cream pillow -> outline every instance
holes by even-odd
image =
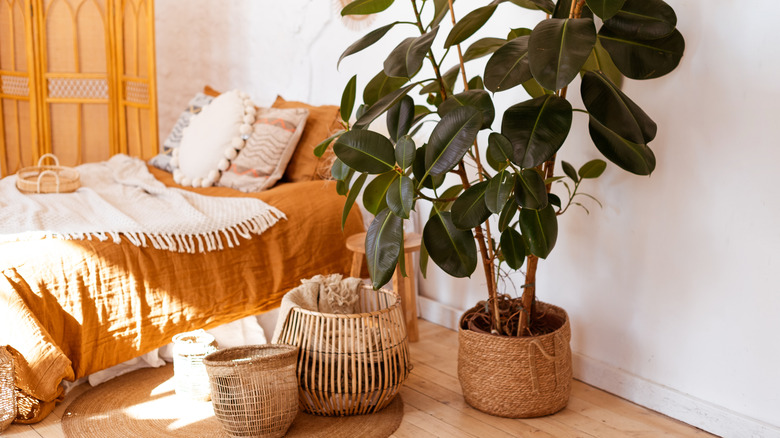
[[[301,136],[308,117],[309,111],[303,108],[282,109],[274,108],[260,108],[257,112],[252,134],[227,171],[223,173],[218,185],[234,188],[246,192],[260,191],[271,187],[282,177]]]
[[[171,165],[175,182],[183,186],[206,187],[214,185],[220,178],[220,172],[229,169],[231,160],[236,158],[252,130],[256,112],[254,105],[245,93],[235,90],[221,94],[217,97],[199,113],[192,117],[189,124],[183,131],[180,146],[174,150]]]

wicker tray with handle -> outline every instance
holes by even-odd
[[[80,186],[80,177],[78,171],[70,167],[60,166],[59,161],[55,155],[51,154],[45,154],[39,158],[37,166],[26,167],[21,169],[17,172],[17,178],[16,185],[19,190],[24,193],[66,193],[76,191]],[[55,163],[52,165],[44,165],[43,163],[46,158],[50,158]]]

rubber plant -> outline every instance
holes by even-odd
[[[661,77],[676,68],[684,52],[684,39],[676,27],[676,12],[661,0],[494,0],[456,14],[452,0],[409,0],[410,21],[395,21],[371,31],[344,50],[338,62],[389,36],[394,28],[405,28],[412,34],[398,43],[362,90],[363,103],[357,106],[354,123],[350,124],[357,97],[357,76],[353,76],[344,89],[341,108],[345,129],[319,145],[315,153],[322,155],[331,144],[337,158],[331,170],[340,193],[346,196],[344,219],[363,190],[362,205],[375,216],[366,233],[367,266],[375,288],[388,283],[398,262],[403,267],[403,225],[421,201],[432,203],[431,214],[424,222],[420,269],[425,273],[429,259],[453,277],[470,277],[481,261],[489,293],[484,310],[485,330],[501,335],[520,336],[535,334],[535,278],[538,260],[546,258],[555,247],[558,231],[557,217],[579,202],[581,182],[601,176],[607,164],[599,158],[578,167],[560,160],[562,174],[556,174],[557,157],[575,119],[587,122],[591,141],[606,160],[635,175],[650,175],[657,162],[648,144],[656,137],[656,123],[620,89],[624,78],[643,80]],[[487,26],[498,8],[527,8],[541,19],[533,29]],[[521,269],[525,263],[526,278],[520,298],[510,298],[499,290],[500,273]],[[341,15],[378,13],[388,8],[395,0],[356,0],[342,8]],[[497,115],[492,96],[512,90],[520,101]],[[571,83],[578,84],[584,108],[573,108],[567,97]],[[481,74],[468,75],[469,66],[481,57],[489,57]],[[377,118],[385,113],[387,136],[370,128]],[[556,181],[567,189],[564,200],[550,191]],[[413,140],[426,123],[431,128],[427,141]],[[482,28],[501,35],[470,39]],[[446,174],[457,175],[459,183],[445,187]]]

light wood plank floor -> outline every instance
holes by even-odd
[[[393,436],[399,438],[414,437],[547,437],[551,438],[584,437],[709,437],[713,436],[696,428],[636,405],[578,381],[574,381],[572,396],[566,409],[552,416],[522,420],[494,417],[473,409],[464,402],[457,378],[457,333],[445,328],[420,319],[420,342],[411,344],[411,352],[414,368],[402,391],[405,414],[402,424]],[[82,393],[89,389],[89,385],[81,385],[73,390],[51,415],[42,422],[33,426],[13,425],[1,435],[20,438],[57,438],[64,437],[60,423],[65,408]]]

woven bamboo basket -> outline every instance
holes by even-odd
[[[190,332],[182,333],[173,337],[174,386],[176,394],[194,400],[207,401],[210,397],[210,382],[203,360],[208,354],[217,351],[217,344],[215,338],[203,330],[197,330]]]
[[[551,322],[560,323],[560,328],[551,333],[533,337],[512,337],[481,333],[464,328],[464,317],[481,307],[471,309],[464,314],[459,329],[458,375],[466,402],[474,408],[492,415],[514,418],[529,418],[547,415],[557,412],[566,406],[571,392],[572,371],[569,317],[563,309],[546,303],[537,302],[538,311],[545,312]]]
[[[15,383],[14,366],[13,358],[8,352],[5,347],[0,347],[0,432],[6,429],[14,420],[16,416]]]
[[[38,166],[27,167],[20,169],[17,173],[16,187],[23,193],[66,193],[76,191],[80,186],[80,176],[78,171],[69,167],[60,166],[57,157],[52,154],[45,154],[39,158]],[[44,165],[43,163],[46,158],[50,158],[54,163],[53,165]]]
[[[401,308],[400,298],[393,292],[381,289],[377,291],[368,286],[360,286],[358,302],[360,313],[348,314],[327,314],[294,307],[287,317],[277,342],[300,346],[297,368],[301,408],[306,412],[318,415],[339,416],[373,413],[379,411],[391,402],[408,376],[411,368],[405,322]]]
[[[280,437],[284,435],[294,420],[298,412],[298,402],[296,369],[297,347],[286,345],[257,345],[228,348],[209,354],[204,360],[211,386],[211,397],[215,415],[230,437]]]

